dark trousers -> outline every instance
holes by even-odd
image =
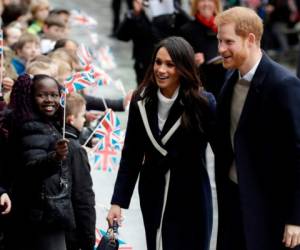
[[[113,23],[112,34],[114,35],[116,32],[120,23],[120,19],[121,3],[124,0],[112,0],[112,4],[113,16]],[[128,9],[132,9],[132,0],[126,0],[127,5]]]
[[[239,195],[238,185],[233,182],[228,180],[227,190],[224,190],[224,195],[226,195],[226,201],[227,207],[226,211],[219,211],[220,220],[219,221],[219,229],[217,243],[217,250],[246,250],[246,248],[244,232],[240,202]]]

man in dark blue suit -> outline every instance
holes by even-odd
[[[219,224],[217,250],[280,250],[297,247],[300,243],[300,81],[288,71],[272,60],[260,50],[260,44],[263,31],[262,21],[253,10],[242,7],[235,7],[225,11],[217,16],[216,21],[218,28],[219,52],[223,58],[223,67],[232,70],[222,91],[218,104],[217,130],[215,157],[216,177],[219,211]]]

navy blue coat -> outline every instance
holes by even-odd
[[[205,133],[199,133],[179,127],[163,147],[168,151],[167,156],[163,156],[153,146],[145,130],[137,102],[140,98],[135,96],[131,103],[125,141],[119,170],[112,200],[112,204],[117,204],[124,208],[128,208],[134,187],[140,173],[139,188],[140,203],[144,221],[148,250],[155,250],[155,243],[156,233],[159,226],[162,213],[163,199],[165,183],[165,173],[170,169],[170,182],[166,206],[162,224],[163,250],[181,250],[185,249],[194,250],[208,250],[212,224],[212,205],[210,185],[205,163],[205,150],[207,145],[208,137]],[[180,93],[171,109],[161,135],[159,135],[157,112],[157,100],[150,100],[146,103],[145,107],[149,122],[150,128],[156,141],[162,146],[161,139],[166,134],[181,115],[185,107],[181,100]]]
[[[234,148],[242,213],[247,250],[280,250],[284,249],[282,241],[285,224],[300,225],[300,99],[300,81],[288,71],[265,55],[263,55],[253,79],[240,118],[234,138]],[[230,198],[225,194],[228,187],[228,173],[234,157],[230,139],[230,110],[233,88],[238,78],[237,70],[229,78],[224,87],[218,103],[218,109],[216,163],[216,179],[219,209],[219,239],[223,234]]]

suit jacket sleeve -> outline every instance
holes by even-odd
[[[285,205],[289,206],[288,207],[287,221],[286,222],[287,224],[300,225],[300,159],[300,114],[299,110],[300,104],[300,82],[297,78],[290,77],[287,79],[282,80],[282,84],[279,86],[278,93],[280,93],[279,104],[282,108],[282,114],[284,114],[283,120],[285,121],[287,127],[285,129],[284,133],[290,138],[291,146],[287,145],[293,151],[294,159],[290,162],[293,162],[292,166],[287,166],[286,171],[292,171],[289,176],[292,176],[290,181],[295,182],[291,185],[293,188],[293,190],[289,190],[290,194],[285,194],[290,197],[290,203]]]

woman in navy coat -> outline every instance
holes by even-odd
[[[112,199],[112,206],[107,217],[111,224],[114,219],[121,220],[121,208],[128,208],[133,191],[139,174],[139,189],[140,203],[145,226],[147,245],[148,250],[162,249],[167,250],[208,250],[212,225],[212,205],[210,184],[205,162],[205,151],[210,135],[210,129],[213,118],[214,100],[212,96],[204,92],[198,77],[194,62],[194,53],[192,48],[183,38],[175,37],[170,37],[160,42],[154,53],[151,65],[141,87],[137,90],[131,103],[124,147],[119,170]],[[190,196],[194,197],[191,202]]]

